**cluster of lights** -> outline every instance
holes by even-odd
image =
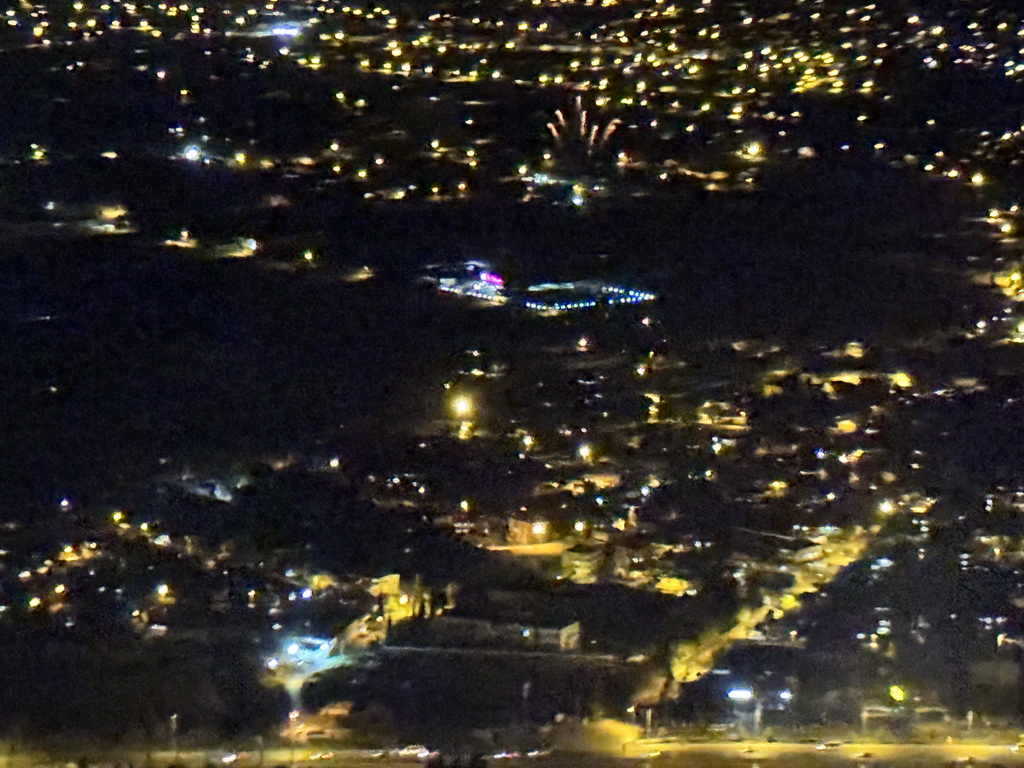
[[[590,298],[572,301],[548,303],[531,300],[524,301],[523,306],[531,310],[545,313],[574,311],[593,308],[603,304],[609,305],[622,304],[634,304],[653,301],[657,299],[657,294],[619,287],[602,286],[601,291],[605,298],[601,299]]]
[[[470,288],[458,286],[452,286],[440,285],[438,289],[444,292],[477,299],[486,302],[494,304],[504,304],[508,300],[506,296],[496,293],[487,293]]]

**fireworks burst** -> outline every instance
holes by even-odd
[[[619,119],[614,119],[603,127],[597,122],[590,123],[587,110],[583,108],[581,96],[576,96],[568,116],[560,109],[555,112],[555,121],[547,123],[547,128],[554,138],[558,149],[577,152],[582,150],[588,158],[603,150],[620,123]]]

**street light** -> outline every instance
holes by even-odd
[[[728,690],[726,694],[729,699],[733,701],[748,701],[752,700],[754,695],[752,690],[748,688],[733,688]]]
[[[472,415],[474,408],[472,399],[465,395],[454,398],[451,404],[452,411],[457,418],[467,418]]]
[[[901,703],[905,700],[906,694],[905,689],[898,685],[891,685],[888,691],[890,698],[897,703]]]

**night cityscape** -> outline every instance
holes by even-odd
[[[1024,765],[1024,4],[1014,0],[717,0],[19,0],[0,6],[0,753],[6,768],[500,767],[505,763],[555,768]]]

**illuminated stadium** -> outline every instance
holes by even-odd
[[[494,304],[510,304],[543,314],[551,314],[609,306],[650,302],[657,298],[657,294],[628,287],[608,284],[598,280],[587,280],[553,283],[541,283],[522,288],[509,287],[503,277],[484,262],[468,261],[457,265],[436,265],[427,268],[426,279],[434,284],[443,292],[472,298]]]

